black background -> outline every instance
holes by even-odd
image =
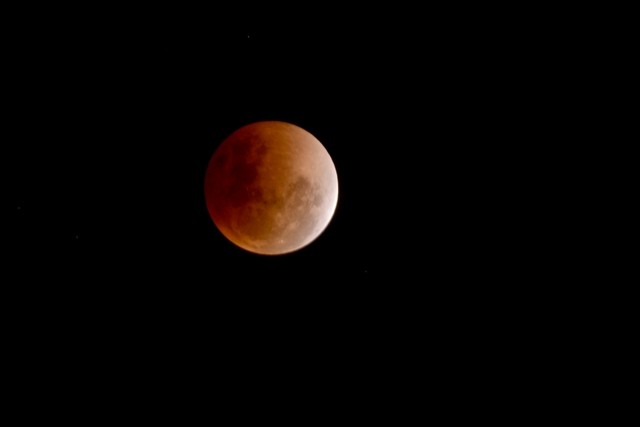
[[[551,261],[542,248],[545,218],[553,213],[538,201],[537,188],[550,165],[536,162],[554,151],[540,136],[545,123],[556,119],[546,101],[548,66],[538,60],[538,33],[530,31],[527,15],[516,11],[505,21],[489,10],[428,10],[424,13],[303,13],[304,18],[270,20],[265,15],[158,8],[154,9],[16,12],[5,30],[5,122],[2,161],[7,172],[9,221],[4,224],[8,271],[5,302],[15,309],[14,325],[28,326],[37,348],[70,349],[80,345],[96,350],[105,339],[114,344],[109,351],[147,354],[160,347],[183,362],[191,356],[195,367],[214,357],[249,368],[254,352],[273,354],[296,347],[297,363],[319,352],[336,365],[364,372],[372,353],[413,359],[427,343],[442,364],[456,364],[468,347],[503,345],[491,338],[498,330],[512,338],[528,327],[514,321],[539,295],[528,284],[540,274],[539,265]],[[324,144],[336,164],[340,188],[338,207],[329,228],[311,245],[293,254],[276,257],[257,256],[236,248],[217,231],[206,211],[203,192],[204,172],[214,149],[235,129],[258,120],[283,120],[307,129]],[[141,357],[137,367],[160,364]]]

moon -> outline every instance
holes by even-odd
[[[289,123],[277,121],[261,121],[241,127],[226,138],[213,154],[209,162],[205,178],[205,198],[208,211],[215,225],[226,238],[238,247],[253,253],[267,255],[278,255],[294,252],[310,244],[326,229],[334,214],[338,199],[338,181],[336,169],[331,157],[320,141],[304,129]]]

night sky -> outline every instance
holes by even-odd
[[[489,10],[478,20],[478,10],[431,10],[424,14],[337,14],[334,20],[314,14],[318,22],[262,19],[259,13],[251,17],[179,10],[89,10],[81,17],[61,10],[17,13],[6,28],[5,129],[1,151],[7,189],[3,240],[10,285],[3,288],[4,300],[15,309],[14,324],[27,329],[37,348],[91,346],[108,335],[113,349],[131,345],[144,353],[164,343],[179,361],[194,355],[195,366],[217,356],[229,362],[288,347],[326,355],[349,354],[350,366],[357,371],[371,354],[389,354],[389,347],[416,358],[424,338],[438,348],[457,348],[460,352],[439,352],[441,362],[461,357],[460,336],[469,343],[512,321],[531,296],[526,285],[547,255],[530,243],[544,234],[544,221],[554,215],[551,209],[536,202],[538,184],[545,179],[547,165],[535,160],[553,157],[553,147],[539,124],[554,118],[532,100],[545,98],[547,68],[542,67],[522,15],[501,22]],[[227,241],[215,227],[206,210],[203,188],[207,164],[216,147],[238,127],[260,120],[280,120],[300,126],[318,138],[330,153],[337,169],[340,193],[336,213],[324,233],[308,247],[289,255],[270,257],[247,253]]]

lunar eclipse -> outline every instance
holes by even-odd
[[[205,178],[205,198],[208,211],[215,225],[228,240],[237,246],[252,253],[267,255],[276,255],[294,252],[310,244],[325,230],[334,215],[338,198],[338,181],[336,169],[330,155],[320,141],[304,129],[289,123],[274,121],[264,121],[247,125],[235,131],[222,142],[210,159]]]

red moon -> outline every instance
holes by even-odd
[[[258,254],[275,255],[294,252],[310,244],[326,229],[334,214],[338,198],[338,181],[335,166],[325,147],[311,134],[298,126],[278,121],[264,121],[247,125],[237,130],[224,140],[211,157],[205,177],[205,197],[208,211],[215,225],[227,239],[242,249]]]

